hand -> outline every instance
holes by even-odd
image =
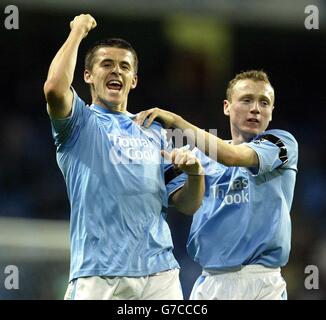
[[[75,17],[73,21],[70,22],[70,26],[71,30],[77,30],[83,33],[83,38],[87,36],[88,32],[93,29],[97,26],[96,20],[89,14],[82,14],[80,15]]]
[[[163,124],[164,127],[167,128],[173,127],[176,122],[179,116],[173,113],[162,109],[157,108],[153,108],[141,112],[137,114],[134,121],[138,124],[140,125],[144,125],[145,120],[147,119],[147,121],[145,127],[148,128],[152,123],[155,119],[160,119]]]
[[[164,150],[161,151],[161,152],[165,159],[171,161],[174,165],[175,168],[181,170],[187,174],[197,176],[202,175],[204,174],[204,170],[199,160],[190,150],[186,150],[182,148],[178,149],[173,149],[170,153]]]

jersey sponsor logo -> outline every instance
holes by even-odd
[[[160,150],[154,145],[152,138],[146,139],[139,137],[134,137],[115,135],[110,133],[106,135],[112,143],[114,147],[111,147],[109,157],[112,163],[117,164],[141,164],[145,163],[150,164],[161,164]]]
[[[215,198],[219,199],[227,205],[245,203],[249,203],[249,195],[248,188],[249,182],[247,178],[239,178],[233,180],[229,183],[213,185],[210,189],[210,193]]]
[[[139,147],[137,148],[143,147],[147,147],[149,146],[149,142],[145,139],[143,138],[123,136],[114,135],[109,133],[110,134],[107,134],[109,139],[112,141],[114,145],[118,145],[121,147],[125,148],[132,147],[132,148]]]

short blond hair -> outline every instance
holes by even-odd
[[[232,90],[238,81],[243,80],[249,79],[255,81],[255,82],[262,81],[268,84],[274,89],[271,84],[268,76],[264,71],[260,70],[248,70],[250,71],[245,71],[237,74],[228,84],[228,86],[226,92],[226,96],[227,100],[231,101]]]

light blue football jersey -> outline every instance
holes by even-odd
[[[187,244],[188,255],[205,269],[221,270],[251,264],[259,264],[269,267],[277,267],[284,266],[288,260],[291,243],[291,225],[290,212],[296,179],[298,155],[298,145],[294,137],[288,132],[281,130],[269,130],[262,133],[246,145],[255,150],[259,159],[259,168],[228,167],[210,159],[196,148],[192,151],[200,158],[205,171],[205,195],[202,205],[193,217],[190,233]],[[175,187],[184,183],[186,176],[183,174],[173,181]]]
[[[51,120],[53,135],[57,149],[57,161],[66,182],[68,196],[71,208],[70,222],[71,257],[70,280],[80,277],[91,276],[144,276],[170,269],[180,268],[172,252],[173,245],[169,227],[165,219],[168,205],[168,194],[174,191],[174,186],[165,185],[164,173],[171,169],[171,165],[163,163],[160,150],[168,146],[161,132],[162,126],[155,121],[148,130],[134,123],[132,114],[115,113],[96,105],[87,106],[74,92],[73,108],[71,116],[65,119]]]

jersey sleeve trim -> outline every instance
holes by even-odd
[[[279,158],[282,163],[276,168],[279,168],[288,162],[288,158],[287,149],[281,139],[271,134],[264,134],[266,135],[262,135],[258,140],[258,141],[262,141],[267,140],[274,144],[280,149],[279,154]]]
[[[185,183],[183,183],[177,186],[173,189],[169,191],[168,197],[170,198],[174,193],[183,187]]]
[[[172,166],[166,170],[164,174],[165,182],[166,185],[174,179],[183,173],[181,170],[177,170]]]

